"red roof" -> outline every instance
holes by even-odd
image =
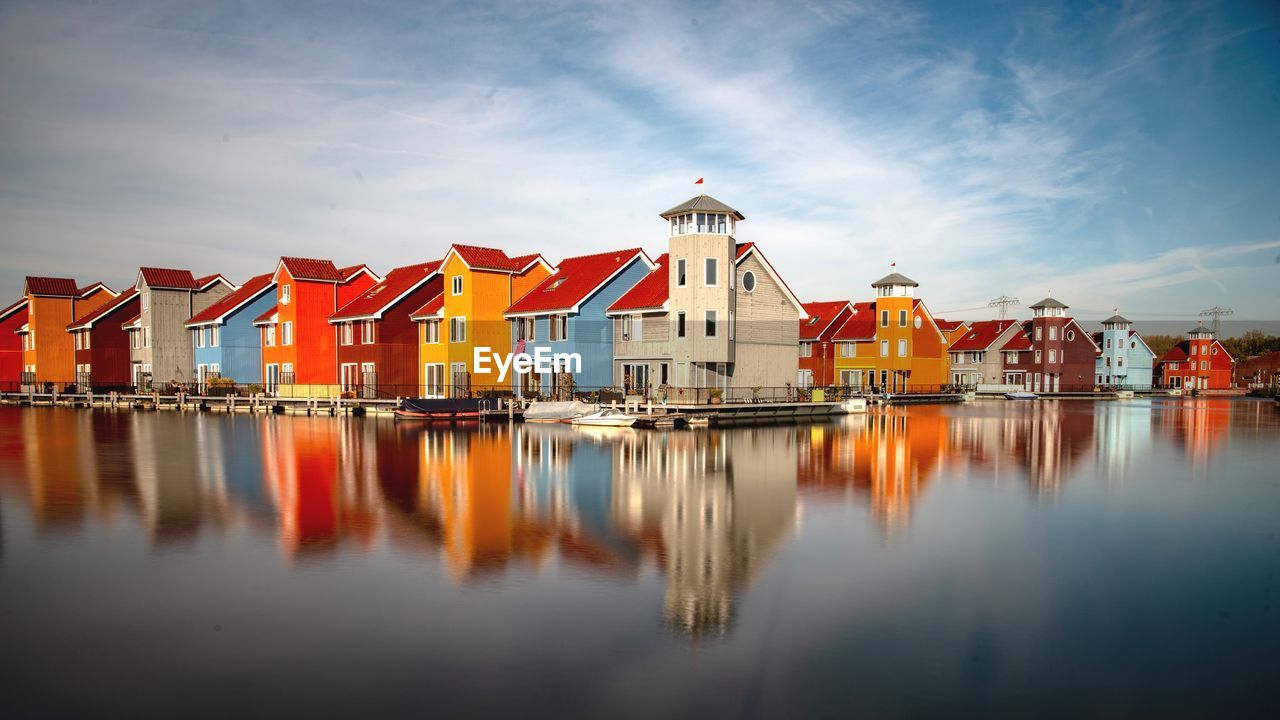
[[[1175,345],[1160,358],[1159,362],[1180,362],[1190,359],[1189,350],[1189,341],[1185,340]]]
[[[28,302],[28,298],[24,297],[11,305],[0,311],[0,319],[4,319],[19,310],[25,308]]]
[[[948,350],[952,351],[983,351],[990,350],[993,343],[1012,326],[1018,323],[1014,320],[990,320],[974,322],[970,327],[970,331],[952,344]]]
[[[941,319],[935,317],[934,322],[942,332],[950,332],[966,324],[964,321],[952,321]]]
[[[540,258],[539,254],[524,255],[513,258],[500,249],[456,244],[451,247],[451,251],[456,252],[471,269],[497,270],[507,272],[520,272],[527,268],[530,264]]]
[[[853,304],[853,312],[833,334],[832,339],[838,341],[845,341],[872,340],[875,336],[875,302],[862,302]]]
[[[273,316],[277,315],[278,309],[278,305],[274,305],[251,321],[254,325],[263,324],[274,324]]]
[[[220,281],[234,288],[235,285],[228,279],[220,273],[214,273],[216,274],[207,275],[196,279],[196,284],[198,288],[203,290],[216,281]]]
[[[1031,335],[1032,322],[1028,321],[1021,322],[1021,330],[1013,335],[1000,349],[1002,351],[1028,351],[1032,350]]]
[[[34,296],[78,297],[80,293],[75,280],[67,278],[60,278],[29,276],[25,280],[26,294]]]
[[[638,257],[647,258],[642,249],[637,247],[603,253],[566,258],[559,264],[557,270],[506,310],[507,314],[544,312],[572,309],[602,286],[611,277]]]
[[[384,278],[381,278],[369,268],[367,264],[361,264],[350,266],[339,269],[339,273],[344,281],[349,280],[361,272],[366,272],[372,276],[376,281],[380,281]]]
[[[421,320],[434,318],[439,314],[443,307],[444,299],[444,294],[442,292],[427,302],[409,315],[412,320]]]
[[[200,288],[190,270],[142,267],[139,272],[147,285],[152,288],[169,289],[187,289],[192,290]]]
[[[747,242],[745,243],[740,243],[736,245],[736,254],[735,258],[738,259],[742,258],[748,251],[754,247],[754,242]]]
[[[122,328],[129,328],[129,327],[139,323],[141,318],[141,314],[140,313],[122,322]]]
[[[308,280],[334,282],[341,282],[344,278],[331,260],[290,257],[282,257],[281,262],[294,280]]]
[[[100,319],[120,309],[138,294],[136,288],[130,288],[112,300],[93,310],[67,326],[67,330],[92,328],[93,324]]]
[[[663,254],[655,261],[656,267],[613,303],[606,311],[610,312],[661,308],[669,297],[669,277],[667,265],[669,258],[669,254]]]
[[[104,283],[99,281],[78,289],[78,295],[81,299],[99,291],[104,291],[114,295],[119,295],[117,293]]]
[[[845,299],[841,301],[823,301],[804,303],[803,306],[809,317],[800,321],[800,340],[819,340],[830,335],[838,327],[832,327],[832,323],[845,309],[850,307],[851,303]]]
[[[264,274],[252,278],[246,282],[240,288],[225,296],[187,321],[186,326],[198,325],[222,321],[226,315],[254,299],[273,285],[272,274]]]
[[[536,253],[512,257],[511,260],[512,264],[518,271],[522,271],[541,258],[541,254]]]
[[[380,314],[396,301],[436,274],[440,266],[440,260],[392,269],[384,279],[371,287],[365,292],[352,300],[331,316],[329,320],[364,318]]]

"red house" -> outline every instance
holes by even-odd
[[[1099,349],[1090,336],[1075,320],[1066,314],[1068,306],[1050,297],[1030,306],[1033,312],[1033,320],[1022,323],[1022,332],[1008,341],[1001,349],[1005,354],[1005,376],[1007,382],[1011,371],[1023,372],[1023,386],[1034,392],[1088,391],[1093,389],[1096,358]]]
[[[20,383],[23,366],[23,335],[18,334],[19,330],[28,324],[28,299],[24,297],[13,304],[0,311],[0,391],[9,392],[18,390]]]
[[[1160,387],[1188,390],[1225,390],[1231,388],[1233,358],[1215,336],[1213,331],[1201,325],[1188,331],[1188,339],[1177,344],[1158,360],[1155,367],[1155,384]]]
[[[382,280],[365,265],[360,265],[339,269],[330,260],[282,257],[272,277],[276,285],[277,305],[254,320],[254,324],[261,327],[265,386],[268,391],[286,395],[325,395],[337,391],[338,375],[336,332],[327,321],[332,314]]]
[[[1235,367],[1235,384],[1236,388],[1255,389],[1280,387],[1280,351],[1274,351],[1244,360]]]
[[[362,397],[413,397],[418,393],[418,327],[410,315],[430,300],[442,295],[443,279],[439,272],[440,260],[393,269],[379,282],[346,304],[329,318],[329,323],[336,326],[338,342],[337,349],[340,385],[343,392],[353,392]]]
[[[130,336],[121,324],[139,314],[139,295],[136,288],[130,288],[106,304],[101,306],[66,327],[73,337],[77,386],[83,391],[125,390],[132,386],[130,347]]]
[[[852,314],[852,304],[848,301],[821,301],[802,304],[808,317],[800,321],[799,332],[799,369],[797,383],[798,387],[827,387],[835,384],[836,375],[835,364],[836,345],[833,341],[835,333]]]

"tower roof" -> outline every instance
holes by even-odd
[[[872,283],[873,288],[888,286],[894,286],[903,285],[913,287],[919,287],[917,282],[897,272],[894,272]]]
[[[1131,321],[1118,314],[1116,314],[1103,321],[1103,324],[1131,324]]]
[[[707,212],[732,214],[739,220],[745,220],[745,216],[738,211],[718,200],[706,194],[702,194],[692,198],[660,214],[663,219],[668,219],[672,216],[692,212]]]
[[[1048,297],[1030,306],[1031,309],[1048,308],[1067,309],[1069,306],[1051,297]]]
[[[1205,334],[1214,335],[1214,331],[1210,328],[1201,325],[1198,326],[1188,331],[1189,335],[1201,334]]]

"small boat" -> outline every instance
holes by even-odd
[[[1029,391],[1017,391],[1013,392],[1005,393],[1005,397],[1010,400],[1031,400],[1038,399],[1038,395]]]
[[[868,409],[867,399],[860,397],[849,398],[841,402],[838,412],[849,414],[865,413]]]
[[[604,408],[598,411],[574,418],[570,422],[574,425],[600,427],[630,427],[636,423],[637,417],[622,412],[611,408]]]
[[[404,419],[438,421],[477,420],[480,416],[481,404],[488,401],[477,399],[416,399],[402,399],[400,406],[395,409],[394,416],[398,419]]]
[[[568,422],[598,410],[598,406],[586,403],[576,402],[531,402],[524,412],[524,421],[529,422]]]

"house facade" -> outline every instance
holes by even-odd
[[[269,392],[284,396],[330,396],[340,393],[337,354],[337,333],[328,319],[339,309],[382,280],[363,264],[340,269],[330,260],[292,257],[282,257],[271,277],[276,289],[276,304],[253,320],[261,335],[264,388]]]
[[[1280,388],[1280,351],[1274,351],[1249,358],[1235,365],[1234,369],[1235,387],[1245,389]]]
[[[511,257],[500,249],[454,244],[441,261],[440,274],[444,282],[439,305],[432,300],[411,314],[419,326],[419,381],[426,397],[466,397],[472,393],[489,390],[506,391],[511,386],[499,381],[499,373],[491,362],[484,372],[474,372],[474,357],[477,347],[499,355],[510,353],[512,348],[511,332],[504,314],[507,309],[551,274],[553,268],[538,254]]]
[[[508,379],[517,394],[568,397],[574,388],[595,389],[614,386],[614,338],[641,337],[644,332],[644,314],[638,313],[610,317],[605,314],[608,308],[658,266],[639,247],[563,259],[553,273],[509,307],[504,315],[511,322],[511,337],[517,350],[533,355],[540,349],[549,354],[578,354],[582,367],[565,371],[558,376],[554,373],[516,375]],[[624,374],[621,384],[629,388],[647,388],[651,382],[643,368]]]
[[[1086,391],[1094,388],[1094,370],[1098,348],[1090,335],[1083,330],[1075,320],[1067,315],[1068,306],[1049,296],[1032,306],[1033,320],[1021,322],[1022,332],[1004,345],[1006,384],[1017,384],[1034,392]]]
[[[655,261],[652,269],[606,308],[606,315],[616,322],[629,317],[629,326],[625,328],[615,325],[613,352],[613,377],[619,387],[629,394],[651,394],[661,387],[671,385],[673,381],[671,337],[674,331],[669,310],[668,282],[670,278],[668,254],[662,254]]]
[[[419,328],[410,315],[428,300],[440,296],[443,284],[438,261],[394,268],[379,282],[345,305],[330,317],[329,321],[336,329],[340,389],[357,397],[374,398],[412,397],[418,394],[419,378]]]
[[[848,300],[803,303],[807,317],[799,323],[799,366],[796,383],[801,388],[832,386],[836,383],[835,359],[837,346],[834,340],[835,333],[852,314],[853,306]]]
[[[1160,387],[1186,390],[1224,390],[1230,388],[1234,359],[1210,329],[1201,325],[1189,330],[1187,339],[1174,346],[1157,363],[1157,383]]]
[[[835,364],[838,384],[851,388],[868,388],[891,392],[904,392],[914,390],[936,390],[951,381],[947,337],[939,327],[925,304],[915,294],[918,283],[895,271],[871,284],[877,299],[870,303],[855,303],[851,315],[834,335],[837,345]]]
[[[136,288],[129,289],[67,326],[66,331],[71,334],[75,351],[75,382],[80,392],[97,391],[123,391],[132,387],[130,341],[128,333],[122,328],[121,321],[138,314],[139,298]]]
[[[23,354],[21,384],[27,386],[40,386],[51,385],[65,387],[75,384],[75,352],[74,339],[67,331],[68,325],[115,298],[118,294],[100,282],[84,288],[78,287],[75,281],[67,278],[26,277],[24,292],[27,303],[27,323],[17,330],[22,337]]]
[[[135,286],[139,296],[138,316],[125,324],[130,334],[132,384],[141,389],[161,387],[170,383],[186,384],[198,381],[191,336],[185,325],[188,320],[236,289],[234,285],[220,274],[196,278],[189,270],[181,269],[143,267],[139,271]]]
[[[24,297],[0,311],[0,392],[14,392],[20,387],[23,368],[23,356],[25,336],[18,331],[28,326],[27,298]]]
[[[968,387],[1005,384],[1006,353],[1002,349],[1011,340],[1022,332],[1021,324],[1015,320],[991,320],[974,322],[967,327],[968,332],[952,342],[949,348],[952,384]],[[1017,365],[1018,353],[1013,353],[1010,366]]]
[[[263,381],[262,366],[262,333],[252,324],[255,318],[276,305],[275,284],[271,274],[263,274],[250,279],[237,289],[190,318],[185,324],[191,336],[197,378],[225,378],[237,384],[261,385]]]
[[[1101,386],[1114,386],[1135,389],[1146,389],[1152,386],[1153,378],[1154,354],[1137,332],[1133,331],[1131,322],[1117,313],[1102,322],[1102,332],[1093,334],[1093,339],[1099,350],[1095,362],[1095,383]]]

